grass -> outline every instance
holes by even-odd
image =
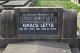
[[[69,1],[71,0],[37,0],[37,3],[35,3],[35,6],[42,7],[62,7],[66,9],[76,9],[78,13],[79,11],[80,13],[80,6],[78,6],[78,5],[71,2]]]

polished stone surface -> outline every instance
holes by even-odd
[[[2,5],[5,7],[12,7],[19,6],[23,6],[29,1],[28,0],[24,1],[10,1]]]
[[[6,1],[0,1],[0,4],[4,3]]]
[[[79,49],[77,48],[73,48],[71,49],[72,53],[80,53]]]
[[[65,43],[59,43],[61,42],[57,43],[59,42],[55,42],[41,41],[31,41],[29,42],[21,43],[9,44],[6,48],[3,53],[71,53],[71,51],[69,47],[69,44]]]

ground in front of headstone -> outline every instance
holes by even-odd
[[[0,53],[2,53],[4,50],[4,48],[0,48]]]

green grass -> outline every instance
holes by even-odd
[[[35,6],[42,7],[62,7],[66,9],[76,9],[78,13],[79,11],[80,13],[80,6],[78,6],[78,5],[71,2],[69,1],[71,0],[64,0],[66,1],[62,0],[37,0],[37,4],[36,2]]]

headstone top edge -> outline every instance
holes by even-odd
[[[63,9],[63,7],[14,7],[17,8],[58,8]]]

